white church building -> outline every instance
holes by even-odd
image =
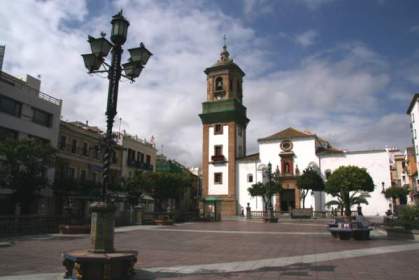
[[[207,79],[207,99],[203,104],[203,109],[200,115],[203,126],[203,153],[202,157],[203,195],[207,201],[218,201],[221,206],[221,214],[227,216],[237,215],[249,204],[252,210],[263,211],[263,205],[261,197],[251,197],[247,189],[257,182],[262,182],[264,170],[268,163],[272,163],[272,170],[280,169],[281,183],[284,190],[280,195],[274,197],[274,206],[276,211],[288,211],[292,208],[301,208],[300,192],[296,184],[297,178],[307,166],[317,166],[326,181],[328,175],[340,166],[353,165],[365,168],[371,176],[376,186],[369,199],[369,205],[362,205],[364,215],[383,215],[389,206],[389,202],[382,193],[382,186],[391,186],[389,154],[386,150],[344,151],[332,147],[328,141],[321,138],[314,133],[300,130],[290,127],[258,140],[259,153],[246,155],[246,128],[249,121],[246,114],[246,108],[242,103],[242,84],[245,73],[233,61],[230,56],[225,45],[219,59],[216,64],[206,69]],[[325,203],[333,198],[323,192],[313,192],[306,196],[305,207],[312,208],[316,211],[331,210],[325,208]]]

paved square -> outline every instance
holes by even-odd
[[[172,226],[140,226],[120,228],[116,234],[115,245],[117,249],[133,249],[139,251],[139,260],[136,266],[138,279],[419,279],[416,268],[419,257],[419,242],[386,240],[382,234],[375,232],[374,239],[367,241],[342,241],[332,238],[326,229],[327,220],[308,220],[300,221],[284,220],[277,224],[265,224],[255,220],[243,221],[226,221],[218,223],[189,223]],[[0,248],[0,279],[57,279],[64,270],[61,264],[61,252],[89,247],[89,235],[77,236],[49,235],[20,238],[15,240],[12,246]],[[12,278],[13,274],[20,278]]]

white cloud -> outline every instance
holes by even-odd
[[[327,4],[338,1],[339,0],[295,0],[299,2],[300,2],[306,6],[310,9],[314,10],[326,4]]]
[[[248,17],[253,17],[265,14],[270,13],[274,10],[274,1],[264,0],[244,0],[243,3],[243,13]]]
[[[309,30],[305,32],[300,34],[295,37],[295,41],[299,44],[304,47],[308,47],[314,44],[315,42],[315,40],[318,36],[317,32],[313,30]]]
[[[416,26],[412,26],[409,30],[411,32],[415,33],[419,32],[419,25],[414,25]]]
[[[158,148],[164,145],[164,153],[188,165],[199,165],[201,160],[202,130],[198,115],[206,93],[206,77],[202,70],[216,62],[222,43],[222,36],[227,33],[231,55],[247,74],[244,86],[244,102],[247,107],[251,121],[248,131],[248,144],[251,151],[256,149],[256,139],[288,126],[314,131],[346,147],[355,146],[361,143],[365,147],[379,146],[383,144],[398,145],[405,140],[403,117],[399,115],[386,116],[382,111],[380,92],[389,84],[388,66],[384,59],[362,44],[354,43],[338,46],[337,50],[329,50],[307,57],[293,69],[275,71],[262,75],[275,66],[276,61],[272,60],[272,52],[278,51],[266,48],[267,38],[258,37],[255,31],[223,13],[215,7],[208,9],[202,2],[190,1],[135,1],[124,0],[113,3],[114,14],[122,7],[130,23],[126,48],[134,47],[142,40],[154,55],[135,84],[121,81],[118,108],[118,117],[123,117],[122,128],[145,139],[155,135]],[[82,121],[89,120],[90,124],[104,126],[104,115],[108,82],[105,76],[99,77],[86,75],[80,54],[90,52],[86,40],[88,34],[97,36],[101,30],[109,33],[111,12],[93,18],[89,17],[85,1],[74,1],[8,1],[0,12],[0,44],[7,44],[4,70],[16,75],[42,74],[42,90],[64,100],[63,114],[65,119]],[[374,131],[375,135],[367,135],[367,131]]]

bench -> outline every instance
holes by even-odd
[[[296,209],[292,209],[290,215],[291,213],[291,218],[295,219],[296,218],[308,219],[312,218],[313,214],[313,209],[311,208],[298,208]]]
[[[369,226],[368,222],[366,220],[363,216],[358,216],[355,218],[355,222],[348,223],[344,223],[343,221],[336,219],[334,223],[328,224],[328,229],[332,236],[341,240],[348,240],[352,238],[355,240],[370,240],[370,232],[373,228]]]

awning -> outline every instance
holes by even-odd
[[[203,198],[203,201],[209,202],[213,202],[220,201],[219,198],[211,196],[210,196]]]
[[[151,196],[146,194],[142,194],[141,198],[144,200],[154,200]]]

